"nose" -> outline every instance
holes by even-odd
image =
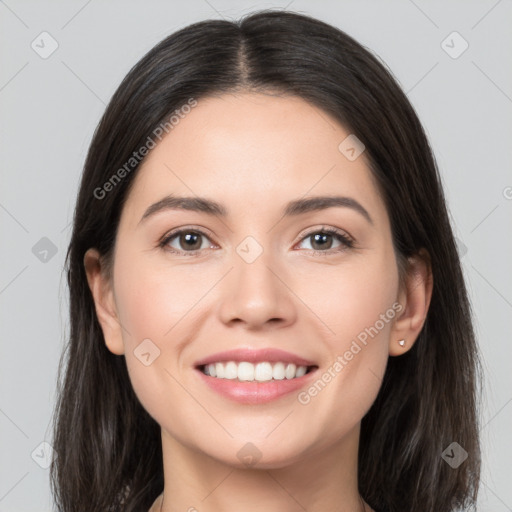
[[[227,325],[238,324],[243,324],[246,329],[253,330],[282,328],[295,322],[297,313],[293,293],[287,282],[286,273],[267,258],[265,251],[254,262],[248,263],[242,259],[235,260],[234,267],[222,284],[223,286],[219,311],[221,321]]]

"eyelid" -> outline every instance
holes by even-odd
[[[208,239],[212,238],[212,235],[208,229],[201,226],[189,225],[185,225],[187,226],[179,227],[175,228],[165,233],[159,240],[160,243],[174,236],[183,232],[195,232],[207,237]]]
[[[326,225],[321,225],[313,228],[308,228],[301,233],[298,237],[298,241],[297,243],[301,241],[305,238],[314,234],[321,232],[334,235],[343,236],[355,244],[355,240],[346,230]]]

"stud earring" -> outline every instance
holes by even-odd
[[[401,340],[399,340],[398,343],[401,347],[404,347],[405,345],[405,340],[403,339]]]

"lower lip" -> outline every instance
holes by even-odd
[[[316,370],[316,367],[303,376],[291,379],[275,380],[260,382],[253,381],[249,382],[242,382],[237,379],[228,379],[211,377],[203,373],[200,369],[195,369],[199,374],[201,379],[213,390],[223,396],[240,403],[247,404],[258,404],[267,403],[282,397],[300,389],[307,384]]]

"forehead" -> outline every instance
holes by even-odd
[[[312,195],[340,194],[346,196],[357,196],[357,200],[368,204],[369,208],[384,208],[366,161],[364,152],[353,161],[340,149],[340,144],[352,134],[327,113],[299,97],[270,95],[257,93],[239,93],[199,99],[196,106],[177,123],[146,157],[139,169],[127,201],[133,214],[140,217],[143,208],[169,194],[193,195],[213,197],[227,205],[228,215],[269,211],[275,204],[276,210],[291,199]]]

